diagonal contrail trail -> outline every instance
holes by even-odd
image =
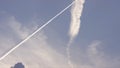
[[[65,11],[74,4],[74,1],[65,8],[57,14],[43,25],[30,35],[21,42],[15,46],[7,52],[1,57],[0,58],[1,61],[3,59],[7,56],[17,48],[20,46],[32,37],[38,32],[44,28],[45,27],[51,22]]]

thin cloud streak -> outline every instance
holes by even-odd
[[[83,7],[85,0],[74,0],[75,2],[76,3],[72,6],[71,11],[71,20],[69,33],[70,39],[67,45],[66,51],[67,53],[68,59],[68,63],[70,67],[70,68],[74,68],[74,66],[71,61],[70,58],[70,50],[69,49],[71,44],[74,40],[74,38],[78,35],[80,28],[80,22],[81,24],[80,18],[82,14]]]
[[[17,48],[20,46],[32,37],[41,30],[45,27],[55,19],[59,16],[70,7],[75,3],[73,1],[71,4],[66,7],[66,8],[61,11],[48,21],[42,26],[36,30],[36,31],[31,34],[26,38],[14,47],[11,49],[1,57],[0,58],[1,61],[3,59],[7,56]]]

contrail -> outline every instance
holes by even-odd
[[[74,66],[71,61],[70,59],[71,55],[70,57],[70,50],[69,52],[70,46],[74,40],[74,38],[78,35],[80,27],[80,22],[81,24],[80,18],[82,14],[83,6],[83,5],[85,1],[86,0],[74,0],[75,2],[76,3],[72,6],[71,11],[71,21],[69,33],[70,39],[67,45],[66,52],[67,50],[68,63],[70,67],[70,68],[74,68]]]
[[[65,8],[57,14],[43,25],[30,35],[21,42],[11,49],[1,57],[0,58],[1,61],[3,59],[7,56],[17,48],[20,46],[32,37],[38,32],[44,28],[45,27],[51,22],[59,16],[70,7],[74,4],[74,1]]]

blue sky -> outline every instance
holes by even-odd
[[[120,47],[120,35],[120,30],[119,32],[120,26],[119,28],[120,22],[120,15],[119,0],[108,0],[110,1],[104,0],[86,0],[83,11],[81,19],[81,26],[79,34],[74,41],[70,49],[71,55],[71,61],[75,64],[76,68],[81,68],[79,67],[86,68],[115,68],[119,68],[120,66],[120,53],[119,55]],[[70,19],[70,8],[53,21],[41,31],[39,32],[33,37],[5,58],[3,58],[5,59],[0,61],[0,66],[4,68],[9,68],[18,62],[22,62],[26,67],[27,68],[40,68],[40,66],[43,68],[61,68],[60,66],[62,66],[62,68],[69,68],[67,64],[66,50],[66,46],[69,40],[68,31],[69,31]],[[39,27],[41,26],[50,19],[67,6],[73,1],[71,0],[54,0],[50,1],[46,0],[0,0],[0,56],[1,56],[7,51],[17,44],[34,31]]]

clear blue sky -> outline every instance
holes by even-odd
[[[71,60],[75,65],[76,63],[76,68],[81,68],[79,67],[86,68],[107,68],[107,67],[111,68],[116,67],[114,68],[119,68],[120,66],[120,36],[120,18],[120,7],[119,9],[120,4],[120,0],[86,0],[83,11],[81,19],[81,26],[79,34],[76,38],[70,49],[71,53]],[[18,43],[23,39],[26,37],[50,19],[67,6],[73,1],[71,0],[21,0],[0,0],[0,51],[0,55],[2,55],[7,51]],[[46,67],[55,68],[54,66],[55,62],[58,68],[63,65],[63,68],[69,68],[67,66],[66,53],[65,49],[69,39],[68,33],[70,21],[70,8],[53,21],[48,26],[38,33],[30,40],[17,49],[2,61],[0,61],[0,62],[5,64],[0,64],[0,66],[4,66],[6,65],[11,66],[17,62],[22,61],[28,68],[30,63],[33,64],[33,67],[36,66],[36,68],[39,68],[39,65],[43,66],[43,68],[46,66]],[[30,57],[28,57],[32,55],[37,55],[38,57],[35,59],[31,60]],[[11,62],[11,60],[8,61],[10,62],[6,62],[6,60],[11,58],[15,61]],[[41,56],[38,56],[37,52],[41,53],[43,50],[43,54],[40,54]],[[37,61],[35,64],[32,61]],[[27,60],[23,58],[29,58],[28,60]],[[41,60],[41,62],[38,62],[37,60]],[[46,60],[46,58],[49,58],[49,60]],[[60,61],[57,64],[56,61]],[[41,45],[45,45],[45,47],[43,46]],[[44,57],[47,55],[45,59]],[[19,56],[19,58],[17,57],[15,56]],[[27,53],[29,56],[26,55]],[[44,62],[48,62],[48,65],[47,63]],[[49,51],[44,51],[47,50]]]

